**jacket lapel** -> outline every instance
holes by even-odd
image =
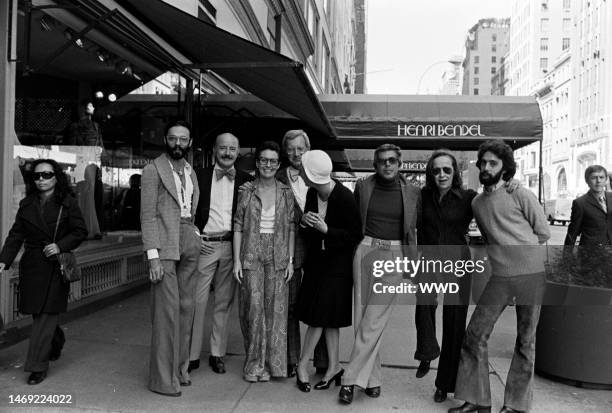
[[[49,228],[43,219],[42,210],[40,206],[40,203],[36,194],[30,196],[26,202],[26,206],[23,210],[23,218],[38,228],[49,237],[50,240],[53,235]]]
[[[597,199],[594,197],[592,193],[588,192],[586,195],[586,201],[603,213],[604,212],[602,207],[599,203]],[[608,211],[609,211],[610,201],[608,197],[607,198]]]
[[[156,158],[154,162],[159,173],[160,178],[164,186],[177,203],[180,206],[176,185],[174,179],[173,173],[169,162],[165,155],[163,155],[157,158]],[[194,190],[195,193],[195,187]]]

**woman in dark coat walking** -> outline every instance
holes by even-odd
[[[42,159],[34,161],[26,196],[21,202],[13,225],[0,253],[0,272],[11,265],[22,245],[25,249],[19,264],[19,312],[33,315],[33,322],[27,357],[24,370],[31,372],[27,384],[37,384],[45,379],[50,360],[58,360],[65,340],[63,332],[59,325],[59,313],[66,311],[70,285],[63,281],[56,255],[61,252],[68,252],[77,247],[87,237],[87,230],[76,199],[72,196],[67,177],[55,160]]]
[[[328,155],[318,150],[313,150],[302,155],[303,178],[310,188],[307,193],[306,202],[300,230],[303,232],[306,246],[306,259],[304,265],[304,275],[300,289],[297,305],[298,319],[308,325],[297,371],[297,385],[300,390],[306,392],[311,391],[306,368],[322,333],[324,333],[329,359],[328,368],[321,381],[315,385],[315,389],[327,389],[333,381],[338,386],[343,373],[339,361],[339,328],[351,326],[352,310],[352,261],[355,248],[362,237],[360,216],[356,202],[351,192],[339,182],[331,179],[332,163]]]

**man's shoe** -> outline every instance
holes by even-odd
[[[190,379],[186,379],[188,380],[180,381],[180,386],[185,387],[191,386],[192,385],[192,381]]]
[[[430,361],[428,360],[422,360],[420,363],[416,373],[416,377],[418,378],[422,378],[423,377],[429,372],[430,368]]]
[[[191,360],[189,361],[188,372],[189,373],[194,370],[199,368],[200,364],[200,360],[198,359],[196,360]]]
[[[437,388],[434,395],[434,400],[436,403],[440,403],[446,400],[447,398],[447,392]]]
[[[351,404],[353,400],[354,390],[354,386],[352,385],[342,385],[339,394],[339,401],[342,403],[347,404]]]
[[[491,407],[489,406],[481,406],[467,402],[465,402],[462,406],[454,408],[449,409],[447,413],[468,413],[472,412],[483,413],[490,413],[491,411]]]
[[[295,376],[297,371],[297,364],[289,364],[287,367],[287,377],[289,377],[290,378]]]
[[[506,406],[503,406],[501,410],[500,409],[500,413],[524,413],[524,411],[517,410]]]
[[[365,394],[370,397],[372,398],[376,398],[380,397],[381,393],[381,387],[379,386],[375,386],[377,387],[369,387],[364,390]]]
[[[152,390],[151,391],[153,392],[160,395],[171,397],[179,397],[183,394],[179,391],[179,392],[172,393],[168,393]]]
[[[40,383],[45,379],[47,375],[47,371],[44,371],[40,372],[32,372],[29,377],[27,383],[30,385],[36,385]]]
[[[213,355],[209,356],[209,364],[212,369],[215,373],[222,374],[226,372],[223,359],[222,357],[212,356]]]

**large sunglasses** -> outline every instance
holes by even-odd
[[[432,168],[432,170],[433,175],[436,176],[441,174],[441,172],[443,172],[447,175],[449,175],[453,174],[453,168],[449,167],[445,167],[439,168],[441,167],[436,167]]]
[[[377,165],[382,166],[386,165],[387,161],[390,165],[395,165],[399,164],[399,159],[395,157],[387,157],[389,158],[381,159],[379,158],[375,161]]]
[[[43,172],[34,172],[33,175],[34,181],[37,181],[41,179],[48,180],[54,177],[55,175],[55,173],[50,171],[45,171]]]

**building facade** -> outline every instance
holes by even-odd
[[[462,94],[467,95],[491,95],[491,79],[497,72],[501,65],[501,58],[508,52],[510,23],[509,19],[482,19],[469,30],[465,44],[465,57],[463,61],[463,79]]]
[[[443,72],[441,79],[441,85],[439,93],[442,95],[458,95],[462,94],[462,75],[461,71],[462,67],[463,59],[461,56],[454,56],[449,60],[450,66]]]

